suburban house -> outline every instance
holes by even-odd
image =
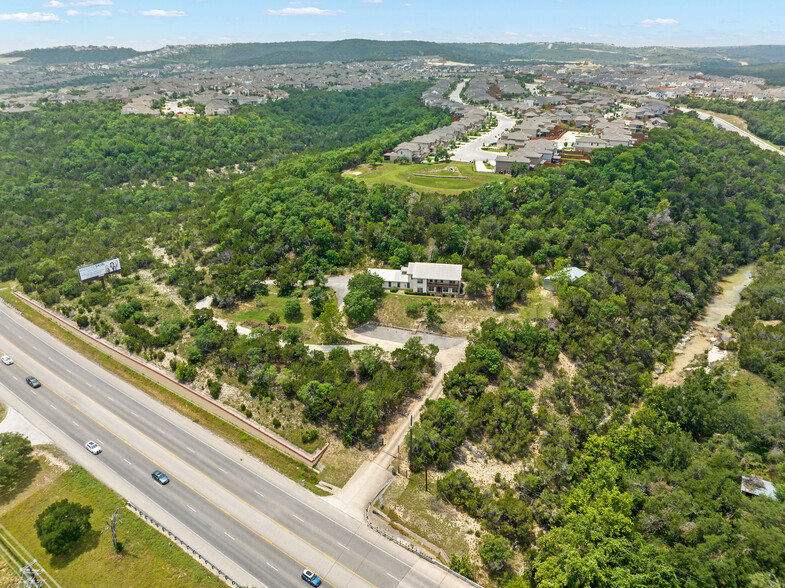
[[[377,268],[369,268],[367,272],[380,276],[384,281],[383,287],[387,289],[396,288],[410,289],[415,292],[422,293],[428,293],[436,295],[459,295],[463,293],[462,286],[462,264],[423,263],[415,262],[401,267],[400,270]]]
[[[581,278],[587,274],[587,272],[576,267],[567,267],[543,279],[543,287],[547,290],[552,292],[556,291],[560,282],[573,282]]]

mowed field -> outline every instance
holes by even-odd
[[[0,523],[54,578],[62,586],[118,586],[147,588],[154,586],[199,586],[219,588],[226,585],[162,534],[125,508],[120,509],[120,524],[118,528],[118,540],[124,545],[121,556],[114,552],[111,533],[102,531],[116,508],[124,506],[124,500],[110,489],[104,486],[82,468],[68,463],[64,458],[56,455],[56,449],[38,449],[38,456],[25,471],[16,485],[0,493]],[[72,545],[64,555],[51,556],[42,548],[34,527],[37,516],[49,505],[62,499],[93,507],[91,520],[92,531]]]
[[[420,192],[434,192],[446,194],[456,194],[466,190],[473,189],[490,182],[504,182],[504,177],[489,173],[475,172],[473,164],[461,162],[440,163],[429,164],[407,164],[385,163],[376,165],[366,164],[352,170],[345,171],[344,174],[349,175],[369,185],[382,184],[404,186]],[[439,177],[425,177],[414,174],[425,174]]]

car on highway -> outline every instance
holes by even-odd
[[[152,478],[162,485],[165,485],[169,483],[169,479],[167,475],[163,472],[159,470],[155,470],[152,473]]]
[[[85,446],[93,455],[97,455],[101,453],[102,452],[102,448],[95,442],[91,440],[87,441],[89,442],[86,442]]]
[[[33,388],[37,388],[41,387],[41,383],[34,377],[33,376],[29,376],[25,378],[26,383],[32,387]]]
[[[6,355],[2,355],[4,356],[0,357],[0,361],[6,365],[10,365],[15,364],[13,360],[10,356]]]
[[[306,568],[302,571],[301,578],[309,584],[316,587],[320,586],[322,582],[321,578],[312,571]]]

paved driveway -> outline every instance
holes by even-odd
[[[348,281],[351,279],[352,275],[341,275],[339,276],[331,276],[327,278],[327,286],[335,291],[337,302],[339,309],[343,307],[343,300],[348,292]]]
[[[365,336],[394,343],[403,344],[413,337],[420,337],[424,345],[433,344],[441,350],[451,349],[465,343],[465,338],[450,337],[421,332],[413,333],[411,329],[405,329],[375,325],[364,325],[354,330],[354,332]],[[347,335],[351,337],[351,333]]]

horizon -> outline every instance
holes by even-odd
[[[114,46],[149,51],[170,45],[217,45],[306,41],[336,41],[356,38],[377,41],[418,41],[440,43],[496,43],[508,45],[536,42],[603,44],[625,47],[661,46],[682,48],[769,45],[785,45],[785,32],[774,24],[785,19],[785,5],[771,0],[756,3],[756,9],[737,14],[738,5],[728,0],[685,2],[664,0],[655,7],[633,5],[623,0],[605,0],[600,7],[577,0],[552,0],[526,7],[512,0],[500,0],[478,17],[477,4],[466,0],[449,2],[384,0],[242,1],[218,4],[215,0],[159,0],[152,4],[115,0],[6,0],[0,14],[0,53],[67,46]]]

